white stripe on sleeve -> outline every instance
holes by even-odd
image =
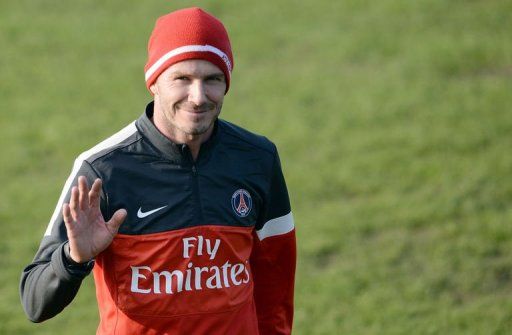
[[[65,197],[73,182],[84,160],[101,151],[110,148],[126,139],[137,131],[134,121],[127,126],[121,130],[92,148],[80,154],[74,163],[72,171],[65,183],[64,187],[50,221],[45,232],[45,236],[51,235],[53,225],[61,211]]]
[[[266,222],[261,229],[256,232],[260,241],[264,240],[265,238],[280,235],[286,234],[294,229],[294,220],[291,212],[283,216],[275,218]]]

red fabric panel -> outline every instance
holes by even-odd
[[[259,241],[256,235],[250,263],[253,272],[254,280],[254,294],[260,333],[265,335],[290,334],[291,332],[293,320],[293,308],[294,282],[296,263],[296,244],[295,229],[290,232],[282,235],[269,237]]]
[[[257,322],[253,298],[253,279],[249,260],[253,242],[252,228],[216,226],[202,226],[173,231],[144,235],[117,235],[110,247],[97,258],[94,270],[101,321],[98,330],[98,334],[167,334],[180,333],[207,334],[258,334]]]

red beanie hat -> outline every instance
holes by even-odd
[[[233,57],[230,43],[226,29],[218,19],[199,8],[195,7],[178,10],[161,17],[157,20],[148,44],[148,60],[145,66],[145,75],[146,85],[148,89],[156,80],[160,74],[173,64],[187,59],[201,59],[211,62],[224,72],[226,83],[226,93],[229,88],[231,72],[233,67]]]

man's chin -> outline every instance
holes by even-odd
[[[191,135],[196,136],[204,134],[212,127],[213,123],[211,125],[207,126],[208,125],[202,126],[197,126],[189,127],[184,131],[189,135]]]
[[[203,134],[206,133],[207,129],[192,129],[188,131],[187,132],[188,135],[198,136]]]

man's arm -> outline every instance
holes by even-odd
[[[281,334],[291,334],[293,319],[293,305],[296,258],[296,246],[294,222],[291,211],[287,189],[280,165],[279,158],[276,151],[272,180],[265,204],[263,214],[256,229],[254,240],[254,246],[251,258],[251,266],[254,279],[254,293],[260,334],[266,335]]]
[[[67,181],[39,249],[32,263],[24,269],[21,279],[20,288],[21,297],[24,309],[29,319],[35,322],[41,322],[56,315],[66,307],[74,298],[84,277],[89,274],[93,266],[93,258],[110,244],[119,227],[126,215],[126,211],[120,209],[114,214],[109,222],[104,222],[100,207],[106,208],[105,198],[101,196],[101,182],[94,171],[86,161],[77,161],[71,174]],[[90,191],[87,185],[92,183],[94,181]]]

